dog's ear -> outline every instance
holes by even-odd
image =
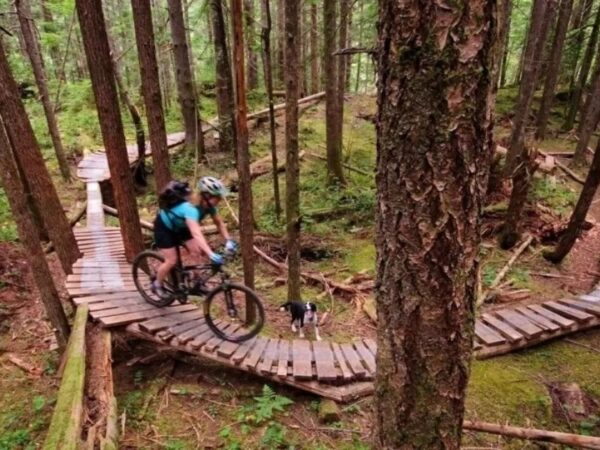
[[[306,305],[308,305],[310,309],[313,313],[317,312],[317,308],[316,304],[315,304],[311,302],[310,302]]]

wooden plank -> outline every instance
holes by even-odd
[[[249,370],[254,370],[259,361],[266,346],[269,339],[259,338],[244,360],[242,366]]]
[[[373,376],[376,371],[376,365],[375,358],[368,349],[362,340],[357,340],[353,342],[355,348],[357,352],[360,356],[364,364],[368,369]]]
[[[132,313],[116,316],[112,316],[101,320],[102,326],[109,327],[127,324],[136,321],[144,320],[163,315],[165,316],[179,313],[189,311],[197,307],[194,305],[179,305],[165,308],[156,308],[156,310],[143,311],[138,313]]]
[[[238,348],[230,358],[231,361],[236,365],[240,365],[250,351],[256,344],[259,338],[254,338],[241,344]]]
[[[600,304],[596,304],[580,300],[568,299],[562,299],[557,302],[573,308],[596,316],[600,316]]]
[[[487,326],[480,320],[476,320],[475,325],[475,333],[478,339],[480,339],[485,345],[492,346],[499,345],[505,343],[507,340],[495,331]]]
[[[117,288],[88,289],[73,289],[68,291],[69,297],[71,297],[76,304],[80,304],[74,299],[77,297],[85,297],[93,295],[108,294],[131,292],[137,292],[136,286],[126,286],[120,290]],[[83,303],[87,303],[84,300]]]
[[[514,328],[529,339],[534,338],[538,336],[543,333],[542,329],[530,321],[524,316],[518,313],[513,310],[507,309],[500,310],[494,311],[494,314],[503,320]]]
[[[367,338],[363,339],[364,343],[374,356],[376,356],[377,352],[377,345],[375,341],[371,339]]]
[[[600,296],[593,295],[589,294],[584,294],[586,295],[581,295],[576,298],[592,303],[599,304],[600,304]]]
[[[311,361],[312,359],[310,343],[309,341],[296,339],[292,341],[292,358],[293,376],[297,379],[308,379],[312,378],[312,366]]]
[[[354,377],[352,372],[348,366],[348,364],[345,359],[343,353],[339,344],[337,343],[332,343],[332,350],[333,348],[335,358],[342,373],[342,378],[347,381],[353,379]]]
[[[88,303],[86,304],[101,303],[108,303],[112,301],[124,300],[129,299],[137,299],[141,301],[146,302],[137,290],[135,291],[130,291],[124,292],[93,295],[84,296],[76,298],[73,301],[77,304]]]
[[[553,301],[549,301],[542,304],[543,307],[552,311],[558,313],[571,319],[574,319],[578,321],[585,321],[590,320],[594,317],[589,314],[559,303]]]
[[[539,303],[534,305],[529,305],[525,307],[548,319],[558,324],[563,328],[567,329],[570,328],[576,324],[576,322],[561,315],[555,313],[542,307]]]
[[[167,319],[163,318],[158,318],[139,323],[140,328],[145,331],[150,333],[154,333],[158,331],[190,321],[204,316],[203,312],[198,309],[195,309],[188,312],[179,314],[174,316],[171,316]],[[165,323],[166,320],[169,323]]]
[[[229,358],[234,354],[236,350],[240,347],[241,343],[238,343],[229,341],[225,341],[217,348],[216,352],[218,356],[225,358]]]
[[[549,332],[555,332],[560,330],[562,328],[557,324],[541,315],[525,307],[517,307],[516,310],[527,317],[539,326],[545,330]]]
[[[330,343],[326,341],[314,341],[312,344],[316,370],[318,380],[325,381],[332,381],[336,380],[338,376],[338,372],[335,367],[334,356]],[[373,356],[368,349],[367,351],[372,359]]]
[[[207,328],[204,332],[193,339],[193,340],[188,343],[188,345],[195,349],[199,349],[200,348],[204,345],[212,338],[216,335],[214,333],[211,329]]]
[[[181,343],[181,344],[185,344],[199,336],[205,332],[209,329],[208,324],[204,323],[200,325],[196,328],[193,328],[187,331],[177,334],[176,337],[177,341]]]
[[[213,352],[223,343],[226,342],[223,338],[215,335],[214,337],[209,340],[206,344],[203,349],[204,351]],[[232,334],[240,328],[240,326],[235,324],[230,323],[226,323],[222,327],[218,327],[225,333],[228,334]]]
[[[125,299],[102,302],[89,303],[88,306],[91,313],[98,311],[116,308],[124,306],[130,306],[140,304],[146,304],[147,302],[140,298],[123,298]]]
[[[509,325],[502,321],[488,314],[484,314],[480,317],[484,322],[500,333],[502,335],[512,342],[517,342],[525,338],[517,331]]]
[[[273,364],[277,362],[278,358],[278,353],[279,339],[273,339],[272,337],[269,341],[263,355],[262,360],[257,367],[257,372],[265,375],[269,375],[271,373]]]
[[[102,320],[109,317],[133,313],[144,312],[144,311],[157,309],[156,307],[148,303],[140,304],[125,306],[92,312],[91,315],[95,320]]]
[[[279,344],[278,358],[277,371],[276,373],[278,378],[286,378],[287,376],[288,369],[290,358],[290,352],[289,347],[290,349],[289,341],[285,340],[281,340]]]
[[[364,378],[367,374],[367,370],[362,366],[361,360],[359,356],[354,349],[351,344],[341,344],[340,346],[343,354],[350,368],[354,374],[358,378]]]
[[[172,336],[178,336],[190,330],[197,328],[206,323],[205,320],[204,315],[202,311],[198,311],[198,312],[174,326],[170,326],[167,330],[162,330]]]

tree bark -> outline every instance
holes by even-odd
[[[277,47],[276,62],[277,70],[275,71],[277,75],[277,79],[280,85],[284,85],[284,72],[285,68],[284,59],[285,39],[284,32],[285,17],[284,10],[285,0],[275,0],[277,7]]]
[[[565,55],[565,61],[563,71],[569,78],[569,91],[572,95],[576,80],[576,71],[584,41],[586,32],[585,28],[591,12],[591,8],[593,0],[580,0],[573,14],[570,30],[568,33],[569,36],[567,48],[574,49]]]
[[[271,51],[270,37],[272,26],[269,0],[261,0],[261,8],[263,19],[263,24],[261,36],[263,41],[263,62],[265,86],[269,103],[269,117],[270,133],[271,155],[273,171],[273,186],[276,216],[279,221],[281,213],[281,205],[279,187],[276,136],[276,128],[274,108]]]
[[[338,89],[338,65],[333,54],[336,50],[336,0],[324,0],[323,4],[324,20],[324,42],[323,69],[325,77],[326,101],[326,137],[328,182],[331,184],[337,183],[344,184],[345,180],[341,163],[341,155],[342,151],[339,121],[341,120],[340,115]]]
[[[511,22],[512,18],[513,0],[505,0],[505,12],[503,32],[503,51],[501,72],[499,85],[503,88],[506,84],[506,77],[507,71],[509,50]]]
[[[25,198],[24,191],[13,157],[13,151],[0,119],[0,178],[10,205],[13,216],[17,225],[20,240],[23,246],[41,299],[51,324],[54,328],[58,344],[62,349],[66,346],[70,330],[69,325],[56,288],[54,284],[52,274],[48,266],[39,237]]]
[[[178,96],[184,122],[186,137],[186,148],[190,151],[197,152],[199,156],[204,156],[205,152],[204,136],[201,130],[201,125],[199,111],[198,99],[195,92],[190,64],[189,53],[187,45],[184,20],[181,2],[183,0],[168,0],[169,17],[175,64],[175,71]]]
[[[574,88],[569,104],[569,109],[564,127],[567,131],[573,128],[578,111],[579,111],[583,90],[586,84],[598,40],[598,34],[600,30],[600,8],[598,8],[586,50],[584,56],[577,81]]]
[[[412,2],[381,0],[379,14],[378,72],[376,244],[377,252],[377,279],[376,284],[378,353],[375,386],[375,449],[459,449],[473,335],[481,213],[492,155],[492,111],[494,99],[493,59],[498,53],[494,45],[497,32],[495,2],[476,0],[440,4],[434,0]]]
[[[61,68],[60,48],[58,44],[60,27],[56,23],[53,17],[52,12],[48,6],[47,0],[41,0],[40,3],[41,10],[44,23],[42,28],[45,34],[48,34],[56,36],[51,41],[48,47],[53,67],[53,71],[57,80],[65,81],[65,77],[64,68]],[[33,16],[29,15],[29,18],[33,19]]]
[[[576,166],[583,166],[586,162],[586,158],[587,148],[592,135],[596,128],[600,119],[600,72],[594,79],[592,91],[589,96],[583,116],[581,119],[578,135],[579,139],[572,160],[571,165]]]
[[[236,98],[235,120],[236,126],[237,167],[239,178],[239,210],[241,246],[244,274],[244,282],[249,288],[254,288],[253,230],[253,202],[251,186],[250,161],[248,143],[247,111],[244,69],[244,45],[242,0],[231,0],[231,11],[233,27],[233,45],[234,67],[236,88],[235,92]],[[255,312],[252,307],[247,307],[247,311],[250,316],[249,320],[253,320]]]
[[[254,0],[244,0],[244,12],[247,40],[246,38],[247,56],[247,90],[255,90],[258,86],[258,69],[257,56],[255,50],[255,30],[254,7]]]
[[[130,174],[127,150],[114,79],[114,74],[112,65],[101,0],[76,0],[76,6],[80,24],[98,115],[114,191],[116,206],[120,214],[119,222],[127,260],[131,263],[134,258],[144,247],[132,178]]]
[[[299,80],[298,81],[300,42],[299,27],[300,19],[299,6],[297,1],[285,1],[285,52],[286,122],[286,201],[287,244],[288,256],[288,301],[301,301],[300,280],[300,214],[299,181],[298,114]]]
[[[226,29],[224,20],[221,0],[210,0],[211,8],[216,61],[215,67],[216,71],[217,110],[219,119],[220,135],[219,144],[222,152],[235,152],[234,106],[233,91],[233,83],[226,34]]]
[[[24,41],[34,74],[44,110],[49,131],[62,177],[66,181],[71,181],[71,175],[64,148],[62,143],[54,110],[50,97],[47,84],[45,71],[39,43],[36,37],[36,31],[30,6],[27,0],[15,0],[17,12]]]
[[[554,94],[557,83],[564,44],[573,5],[573,0],[562,0],[560,6],[559,16],[552,46],[552,51],[549,63],[549,70],[546,76],[541,104],[538,112],[536,138],[540,140],[545,139],[547,123],[554,98]]]
[[[167,141],[159,80],[158,68],[155,50],[155,42],[153,29],[152,14],[150,3],[146,0],[132,0],[132,7],[138,56],[140,68],[141,85],[145,106],[152,151],[156,188],[156,192],[160,192],[171,179]]]
[[[338,135],[340,150],[340,160],[343,148],[343,135],[344,113],[344,99],[346,88],[346,81],[348,66],[348,56],[344,55],[341,55],[336,57],[338,65],[337,96],[338,117],[337,124],[338,129],[336,133]],[[339,40],[338,45],[340,49],[346,48],[348,41],[348,18],[350,11],[350,0],[341,0],[340,3]]]
[[[311,93],[316,93],[320,91],[320,80],[318,70],[319,53],[318,40],[317,8],[317,4],[313,1],[310,6],[310,17],[311,19],[310,36],[311,64]]]
[[[594,154],[590,169],[587,176],[578,201],[573,212],[566,230],[560,239],[554,252],[544,254],[545,258],[554,263],[559,263],[565,258],[572,248],[576,240],[580,235],[590,206],[600,183],[600,141]]]
[[[17,84],[12,76],[4,50],[0,41],[0,116],[6,119],[5,125],[8,136],[14,148],[14,154],[20,166],[26,171],[30,187],[38,210],[41,214],[47,231],[51,240],[54,244],[63,269],[67,274],[71,273],[72,264],[79,258],[79,251],[72,231],[44,162],[42,154],[18,92]]]
[[[505,176],[511,176],[516,167],[517,160],[523,151],[525,142],[525,129],[533,98],[543,49],[547,31],[547,27],[544,23],[547,5],[555,4],[555,0],[534,0],[531,23],[528,35],[529,36],[525,51],[523,71],[519,92],[519,98],[513,122],[513,126],[504,171]]]

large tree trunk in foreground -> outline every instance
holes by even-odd
[[[287,1],[285,8],[285,58],[286,112],[286,211],[288,262],[288,301],[301,301],[300,282],[300,219],[298,133],[298,113],[299,81],[298,77],[299,69],[300,38],[299,31],[300,15],[298,1]]]
[[[132,6],[138,57],[140,66],[141,86],[145,105],[153,159],[156,188],[156,192],[160,192],[171,179],[167,141],[159,80],[158,68],[155,50],[155,42],[152,24],[152,13],[150,5],[146,0],[132,0]]]
[[[54,284],[52,274],[49,269],[41,243],[39,239],[37,230],[31,215],[13,156],[13,152],[3,126],[2,120],[0,120],[0,178],[10,205],[12,213],[18,229],[20,241],[23,246],[41,299],[51,324],[55,329],[58,344],[62,349],[66,346],[70,329],[56,288]]]
[[[186,135],[186,146],[189,151],[197,152],[199,156],[203,156],[205,152],[204,140],[204,136],[202,132],[198,107],[198,99],[194,87],[187,44],[183,12],[181,4],[182,0],[168,0],[169,18],[172,39],[175,64],[175,71],[179,101],[183,116]]]
[[[537,122],[536,138],[542,140],[545,138],[547,123],[552,106],[559,73],[560,65],[565,39],[573,4],[573,0],[562,0],[560,6],[559,16],[552,46],[552,51],[549,63],[549,69],[545,81],[542,100],[538,113]]]
[[[544,46],[546,34],[542,31],[547,28],[544,23],[544,19],[546,15],[547,2],[550,3],[555,0],[534,0],[534,4],[532,10],[532,18],[526,48],[524,52],[524,62],[519,93],[519,98],[515,113],[509,147],[506,159],[504,172],[507,177],[511,176],[516,167],[517,160],[523,151],[525,143],[525,132],[527,121],[533,98]]]
[[[36,36],[36,31],[30,6],[27,0],[16,0],[15,3],[22,33],[27,51],[30,60],[46,118],[49,132],[63,179],[67,181],[71,181],[71,176],[69,166],[60,135],[56,118],[48,89],[44,65],[39,43]]]
[[[210,0],[212,22],[213,27],[215,54],[217,109],[219,121],[220,133],[219,143],[221,151],[235,153],[234,105],[233,94],[233,82],[228,49],[226,35],[226,28],[223,15],[222,0]]]
[[[67,274],[71,272],[72,265],[79,258],[79,251],[71,228],[44,162],[43,156],[24,107],[19,95],[17,85],[11,74],[7,59],[0,41],[0,116],[4,118],[7,133],[14,150],[15,157],[18,161],[18,165],[26,171],[29,185],[49,236],[55,247],[63,269]]]
[[[278,169],[276,137],[276,126],[274,109],[273,88],[273,79],[270,36],[272,27],[271,14],[269,0],[261,0],[261,12],[263,24],[261,35],[263,42],[263,61],[265,86],[267,93],[269,104],[269,118],[270,138],[273,173],[273,187],[276,216],[279,220],[281,213],[281,205],[279,189]]]
[[[381,0],[379,14],[377,152],[377,274],[378,347],[375,392],[375,449],[459,449],[472,346],[480,218],[492,153],[493,62],[496,27],[495,2],[485,0],[445,3],[442,8],[437,1],[405,2],[397,0]]]
[[[566,230],[560,239],[555,250],[550,253],[544,254],[545,258],[555,263],[559,263],[567,256],[581,232],[590,206],[600,183],[600,141],[594,154],[593,160],[578,201],[573,212]]]
[[[325,81],[326,99],[326,139],[328,179],[329,183],[345,183],[342,165],[342,156],[341,135],[339,121],[341,120],[340,115],[338,89],[338,66],[336,58],[333,54],[336,50],[336,0],[324,0],[323,4],[324,18],[324,43],[323,68]]]
[[[235,120],[236,124],[237,168],[239,179],[239,210],[241,246],[244,274],[244,282],[249,288],[254,288],[253,222],[253,200],[251,186],[250,161],[248,143],[247,110],[244,69],[244,45],[242,0],[231,0],[231,7],[234,37],[233,45],[236,91],[236,101]],[[248,320],[253,320],[254,310],[247,301],[247,311],[251,316]]]
[[[130,173],[124,132],[120,112],[104,18],[102,9],[101,0],[76,0],[76,6],[80,24],[100,125],[114,191],[116,206],[119,213],[119,222],[127,259],[131,262],[138,253],[142,251],[144,247],[142,234],[139,225],[139,216],[136,203],[133,181]]]

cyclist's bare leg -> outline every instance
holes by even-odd
[[[163,281],[172,268],[176,265],[177,261],[177,253],[176,248],[161,248],[160,251],[163,256],[165,260],[159,267],[157,270],[157,281],[162,284]]]
[[[200,245],[196,239],[191,239],[187,241],[186,240],[185,245],[187,249],[190,253],[194,261],[198,263],[204,263],[209,262],[201,248]]]

